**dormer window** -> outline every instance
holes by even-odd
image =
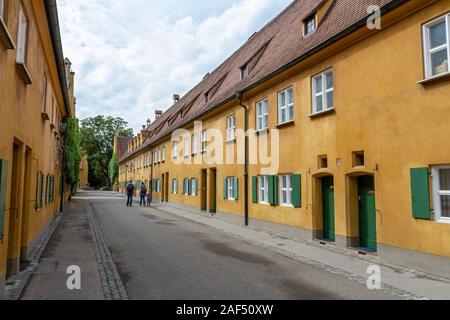
[[[247,64],[242,67],[241,68],[241,79],[242,79],[246,78],[249,74],[249,64]]]
[[[315,14],[314,14],[309,17],[310,18],[305,19],[304,24],[304,36],[307,36],[315,32],[316,30],[316,19]]]

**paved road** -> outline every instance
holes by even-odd
[[[377,299],[392,299],[396,298],[381,292],[369,291],[366,286],[346,278],[285,257],[234,238],[208,227],[153,209],[135,207],[127,208],[122,197],[113,194],[97,193],[88,193],[84,195],[91,202],[96,218],[100,225],[129,295],[130,299],[198,299],[202,300],[215,299]]]

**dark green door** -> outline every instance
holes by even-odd
[[[363,176],[358,178],[359,213],[359,222],[360,244],[361,247],[376,251],[377,249],[376,220],[375,192],[374,179],[372,176]]]
[[[334,209],[335,211],[334,198],[334,178],[331,176],[322,178],[322,187],[323,209],[323,236],[325,240],[335,241],[335,214]]]

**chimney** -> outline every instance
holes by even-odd
[[[178,94],[174,94],[173,97],[174,103],[177,103],[180,99],[180,95]]]
[[[155,113],[155,119],[156,119],[160,118],[163,114],[163,111],[161,110],[156,110]]]

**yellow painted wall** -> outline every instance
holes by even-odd
[[[16,69],[15,60],[16,50],[6,50],[0,42],[0,95],[1,99],[0,112],[0,158],[9,161],[7,200],[5,218],[5,235],[0,244],[0,277],[5,277],[7,259],[15,259],[19,257],[20,247],[27,247],[50,221],[59,209],[59,174],[62,164],[59,157],[61,139],[57,131],[51,128],[51,122],[57,130],[64,113],[63,94],[60,85],[44,9],[42,1],[24,1],[24,7],[29,19],[26,65],[33,81],[32,85],[26,85]],[[55,176],[55,201],[38,210],[35,209],[36,173],[41,170],[45,176],[50,175]],[[19,1],[7,1],[8,11],[6,24],[13,39],[17,39]],[[47,111],[51,120],[41,120],[41,102],[44,73],[48,80],[47,102]],[[12,153],[14,141],[20,146],[19,177],[16,184],[12,177],[13,157]],[[29,149],[30,163],[28,173],[25,174],[25,151]],[[13,188],[17,188],[17,206],[10,201]],[[9,225],[14,225],[14,241],[9,229]],[[8,245],[13,244],[8,251]]]
[[[351,238],[358,235],[357,220],[355,216],[355,198],[352,187],[355,177],[365,174],[374,176],[376,193],[378,243],[450,257],[450,224],[413,219],[411,205],[410,168],[450,163],[450,102],[449,97],[450,85],[448,81],[425,86],[416,83],[424,78],[422,42],[422,24],[449,11],[450,5],[448,1],[427,2],[415,1],[382,20],[385,26],[380,32],[363,30],[335,44],[247,94],[244,102],[250,109],[250,127],[255,129],[255,103],[264,98],[269,98],[269,136],[278,128],[280,136],[280,165],[278,173],[297,173],[302,175],[302,208],[273,207],[251,203],[251,177],[260,174],[260,166],[250,166],[249,201],[251,217],[320,232],[322,225],[322,211],[319,191],[320,177],[333,174],[335,182],[335,204],[336,232],[338,236]],[[244,211],[243,196],[243,165],[217,165],[217,199],[217,210],[242,215]],[[175,166],[170,160],[172,153],[172,142],[166,137],[166,162],[154,166],[154,177],[160,178],[163,173],[169,172],[169,189],[173,178],[179,178],[179,195],[169,194],[169,201],[199,207],[201,198],[181,195],[183,178],[201,178],[201,170],[208,165]],[[312,112],[311,77],[329,68],[333,69],[335,111],[318,117],[309,117]],[[277,128],[277,92],[290,86],[294,88],[295,102],[295,122],[288,126]],[[243,127],[243,110],[236,103],[222,108],[220,112],[203,118],[204,129],[213,128],[220,129],[225,136],[226,117],[236,112],[238,127]],[[238,176],[240,183],[240,199],[236,201],[223,200],[223,177]],[[352,152],[365,151],[365,167],[353,169]],[[319,170],[317,158],[321,155],[328,155],[328,168]],[[413,14],[406,12],[416,4],[430,4]],[[179,143],[180,155],[184,143],[180,139]],[[121,169],[121,182],[124,175]]]

